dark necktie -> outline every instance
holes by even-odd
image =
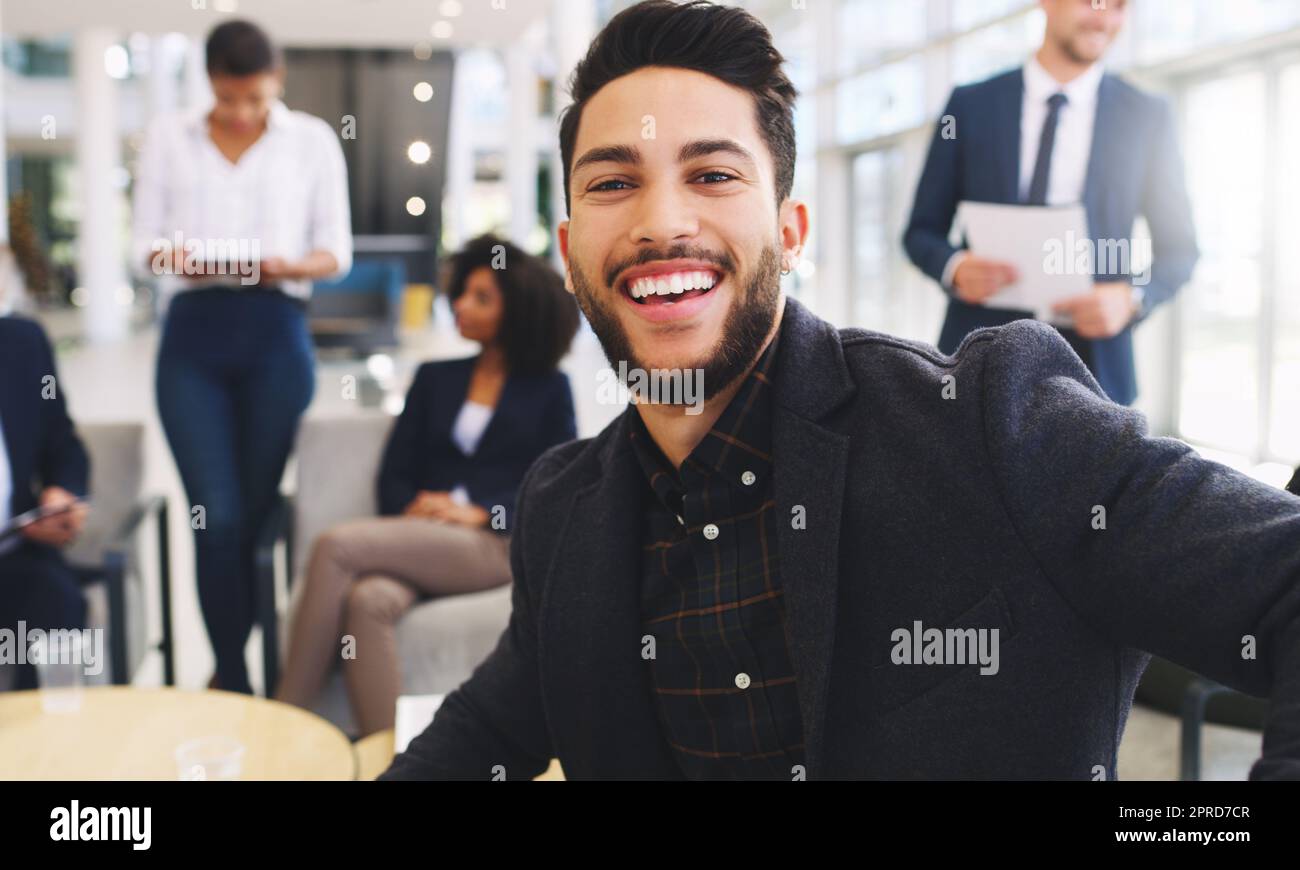
[[[1049,111],[1042,127],[1037,155],[1031,182],[1026,202],[1030,205],[1046,205],[1052,155],[1060,109],[1068,100],[1064,93],[1057,93],[1048,98]]]

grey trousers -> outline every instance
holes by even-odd
[[[302,598],[292,620],[288,656],[276,699],[303,707],[311,707],[335,661],[341,658],[349,697],[362,736],[394,726],[396,700],[401,691],[396,626],[401,617],[418,599],[480,591],[510,583],[509,537],[491,530],[414,517],[380,517],[352,521],[333,527],[316,541],[309,561]]]

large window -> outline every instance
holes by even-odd
[[[925,72],[923,57],[917,55],[873,70],[843,82],[838,90],[837,105],[837,140],[843,143],[863,141],[913,127],[925,121]]]
[[[1202,256],[1193,280],[1182,294],[1178,434],[1192,442],[1246,456],[1254,462],[1275,461],[1293,462],[1300,457],[1300,305],[1296,300],[1300,277],[1292,250],[1300,222],[1300,127],[1286,109],[1300,99],[1300,64],[1283,65],[1265,60],[1237,71],[1193,81],[1182,92],[1187,175]]]
[[[1252,454],[1257,445],[1260,431],[1257,416],[1261,371],[1256,350],[1262,335],[1260,329],[1266,111],[1264,75],[1256,70],[1195,84],[1186,91],[1184,144],[1187,154],[1187,174],[1202,257],[1194,280],[1182,293],[1183,334],[1179,431],[1185,438],[1223,449]],[[1233,124],[1222,123],[1231,115]]]
[[[853,245],[852,296],[852,324],[884,332],[892,332],[891,315],[898,297],[898,290],[891,278],[896,256],[896,238],[890,218],[898,166],[898,152],[894,149],[882,149],[859,154],[853,160],[852,241]]]
[[[1142,63],[1156,63],[1186,55],[1194,49],[1239,41],[1246,38],[1278,32],[1300,24],[1300,3],[1292,0],[1141,0],[1130,5],[1134,12],[1132,26],[1137,36],[1138,60]]]
[[[976,81],[1023,63],[1041,41],[1043,29],[1043,16],[1040,10],[1034,9],[1027,14],[1016,16],[977,30],[956,40],[952,46],[951,75],[954,83],[966,83]]]
[[[1273,346],[1271,404],[1271,425],[1267,442],[1269,453],[1288,460],[1300,461],[1300,261],[1293,243],[1300,238],[1300,118],[1294,110],[1275,113],[1280,129],[1275,152],[1279,163],[1276,175],[1277,219],[1275,223],[1273,258],[1275,269],[1273,317]],[[1280,78],[1278,106],[1300,107],[1300,59],[1285,66]]]
[[[915,0],[840,0],[838,11],[839,75],[848,75],[890,52],[918,47],[925,42],[927,34],[926,3]]]

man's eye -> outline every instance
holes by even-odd
[[[731,180],[735,180],[736,176],[723,172],[708,172],[699,176],[700,179],[719,179],[708,183],[722,183]]]
[[[589,189],[594,192],[617,190],[618,188],[607,187],[609,185],[626,185],[625,181],[614,179],[598,183]]]

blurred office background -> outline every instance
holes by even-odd
[[[415,363],[466,352],[438,295],[441,257],[481,231],[494,230],[558,263],[553,229],[565,217],[555,118],[567,101],[562,84],[600,26],[628,2],[611,0],[2,0],[3,68],[0,95],[5,190],[13,233],[27,233],[48,256],[48,299],[25,306],[56,339],[72,413],[79,423],[137,420],[147,423],[146,486],[184,502],[153,408],[152,373],[159,300],[126,263],[132,176],[143,127],[156,113],[200,106],[210,99],[202,54],[203,35],[225,17],[246,17],[262,25],[287,50],[286,104],[318,115],[339,129],[347,159],[357,261],[394,265],[400,287],[374,290],[388,303],[319,308],[320,380],[310,416],[347,414],[357,403],[395,410]],[[1186,440],[1206,455],[1280,486],[1300,459],[1300,261],[1293,253],[1300,226],[1300,1],[1291,0],[1133,0],[1127,29],[1108,55],[1107,67],[1173,100],[1202,256],[1193,281],[1138,331],[1140,408],[1156,432]],[[1021,64],[1042,40],[1042,12],[1027,0],[748,0],[742,4],[768,23],[800,92],[795,194],[812,205],[811,251],[785,288],[832,322],[935,342],[947,300],[908,260],[899,244],[934,121],[952,87]],[[194,594],[188,528],[172,531],[180,685],[201,686],[211,668]],[[584,331],[564,367],[572,379],[582,435],[594,435],[618,410],[596,403],[596,370],[605,363],[592,335]],[[1252,752],[1224,745],[1225,771],[1238,776]],[[361,403],[340,394],[338,383],[352,373],[364,384]],[[380,321],[378,331],[348,330],[366,318]],[[1140,720],[1130,733],[1159,729],[1159,720]]]

